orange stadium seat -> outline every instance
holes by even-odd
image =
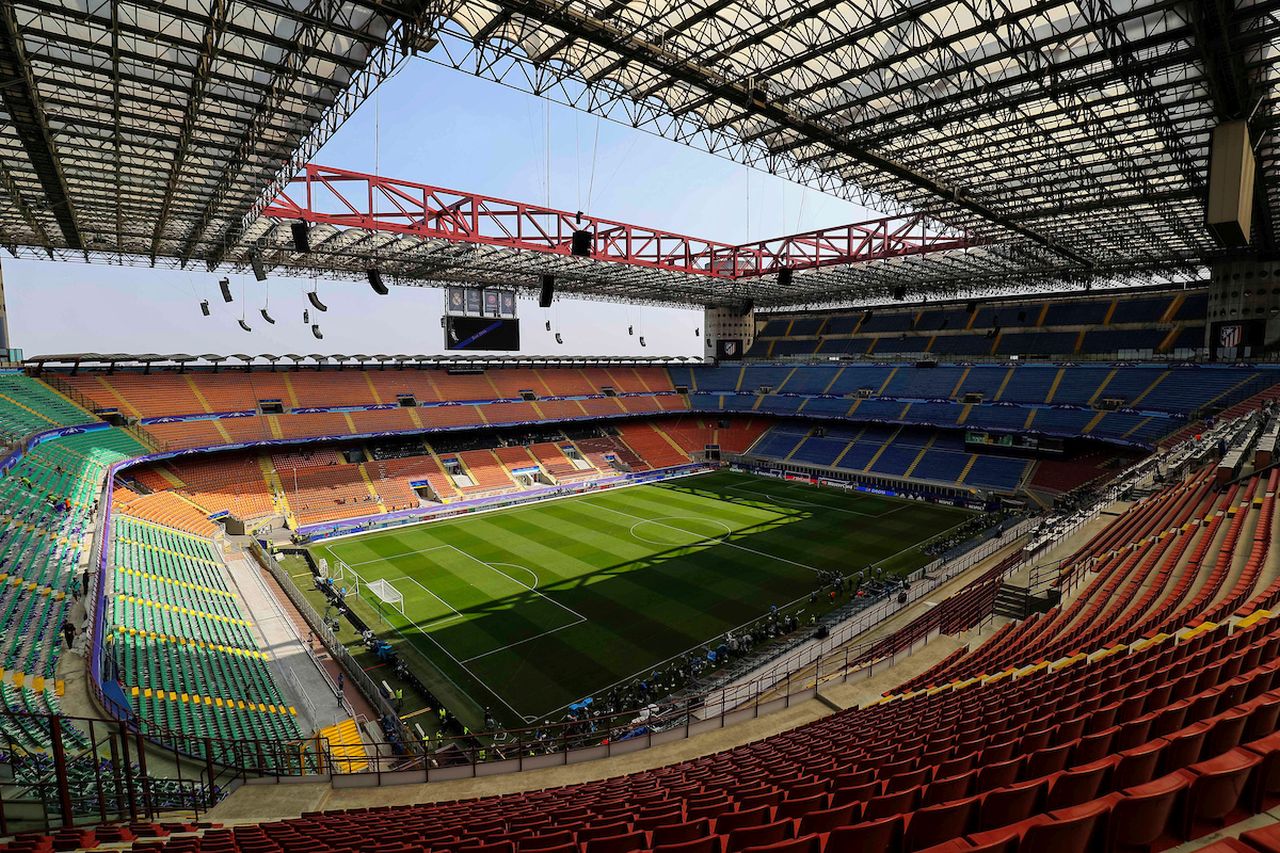
[[[489,450],[463,451],[457,455],[475,485],[463,491],[488,491],[513,488],[517,485],[511,478],[494,452]]]
[[[281,474],[281,480],[290,509],[301,525],[379,514],[379,506],[358,464],[344,464],[331,466],[298,468]]]
[[[227,512],[244,519],[253,519],[273,514],[275,509],[263,470],[256,457],[235,453],[203,457],[186,457],[167,463],[174,473],[185,485],[179,490],[211,514]]]
[[[425,480],[437,497],[446,501],[457,497],[460,493],[436,457],[429,455],[390,459],[369,464],[380,466],[381,476],[395,480],[402,480],[406,483]]]
[[[567,482],[588,478],[598,473],[594,468],[584,470],[577,467],[565,454],[559,445],[553,442],[542,442],[533,444],[528,448],[533,457],[539,462],[544,470],[559,482]]]
[[[214,537],[221,529],[207,518],[207,514],[192,503],[173,492],[158,492],[144,496],[134,495],[130,498],[123,489],[117,489],[115,500],[119,511],[136,518],[206,537]]]
[[[626,423],[620,429],[622,440],[651,468],[655,469],[689,464],[690,460],[689,455],[675,446],[657,426],[645,423]]]

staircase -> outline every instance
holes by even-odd
[[[994,605],[994,614],[1014,620],[1022,620],[1033,614],[1046,612],[1058,603],[1061,594],[1055,589],[1050,589],[1038,594],[1032,594],[1031,588],[1005,582],[997,592]]]

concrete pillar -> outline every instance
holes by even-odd
[[[753,307],[723,306],[705,308],[704,315],[703,336],[705,340],[703,355],[705,359],[736,360],[742,358],[753,343],[755,331],[755,316]]]
[[[1280,351],[1280,262],[1245,259],[1226,259],[1212,263],[1205,345],[1213,359],[1255,358]]]
[[[0,350],[8,350],[11,346],[7,321],[7,312],[4,291],[4,285],[3,264],[0,262]]]

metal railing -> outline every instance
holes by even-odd
[[[0,836],[26,831],[48,832],[60,827],[116,821],[146,821],[190,817],[193,821],[217,801],[217,791],[210,787],[207,768],[193,763],[179,752],[160,749],[137,731],[128,730],[113,720],[27,713],[0,709],[0,767],[6,770],[0,778]],[[163,776],[147,770],[149,765],[164,764]]]

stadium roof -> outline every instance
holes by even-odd
[[[1203,224],[1208,133],[1220,119],[1249,119],[1260,159],[1253,245],[1272,252],[1280,203],[1275,134],[1280,0],[1122,0],[578,0],[458,0],[442,5],[410,0],[209,0],[205,3],[147,0],[76,4],[61,0],[18,0],[0,5],[0,241],[16,252],[33,246],[54,256],[166,264],[249,262],[246,233],[280,264],[351,277],[371,255],[348,251],[355,259],[290,257],[279,227],[259,224],[258,215],[380,79],[412,53],[814,185],[889,213],[922,212],[944,230],[981,236],[984,247],[802,270],[786,287],[766,276],[711,290],[685,274],[464,244],[429,246],[430,261],[394,270],[397,282],[506,281],[529,288],[543,271],[558,272],[570,293],[661,301],[795,304],[883,299],[898,284],[936,295],[1195,278],[1219,251]],[[342,238],[388,252],[399,238],[363,234]]]
[[[699,358],[691,356],[615,356],[611,357],[453,354],[443,355],[417,354],[271,354],[194,354],[178,353],[167,354],[89,353],[43,354],[26,358],[23,363],[43,367],[47,366],[130,367],[217,367],[226,364],[243,367],[254,365],[275,367],[279,362],[313,366],[332,364],[342,367],[349,363],[354,367],[403,367],[407,366],[457,368],[500,366],[533,366],[537,367],[580,366],[588,364],[643,365],[672,365],[702,362]]]

